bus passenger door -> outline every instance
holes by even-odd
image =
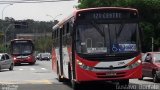
[[[67,47],[64,47],[63,50],[63,67],[64,75],[67,79],[69,77],[68,74],[68,68],[69,56]]]
[[[62,56],[63,60],[63,73],[64,77],[69,78],[68,72],[69,74],[68,70],[69,68],[68,63],[69,65],[69,58],[70,60],[69,55],[69,49],[68,49],[70,45],[69,46],[71,39],[71,37],[69,31],[69,25],[70,24],[66,23],[63,28],[62,33],[62,38],[63,36],[62,40],[63,38],[62,42],[63,40],[62,45],[63,48],[62,51],[63,49],[62,54],[63,58]]]
[[[63,38],[62,34],[63,28],[60,28],[60,34],[59,32],[60,36],[60,44],[59,53],[60,57],[59,64],[59,69],[60,71],[59,70],[60,75],[64,76],[62,75],[64,75],[63,72],[64,72],[63,69]]]

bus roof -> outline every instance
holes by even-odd
[[[14,39],[10,41],[24,41],[22,40],[28,41],[32,41],[32,39]]]
[[[109,10],[125,10],[136,11],[137,13],[137,9],[133,8],[129,8],[119,7],[99,7],[95,8],[88,8],[82,9],[78,9],[74,11],[74,15],[76,15],[77,12],[82,12],[94,10],[104,10],[102,9]]]
[[[59,26],[64,25],[62,24],[66,22],[73,17],[75,17],[77,13],[82,12],[92,11],[97,10],[105,10],[103,9],[108,10],[118,10],[129,11],[127,10],[134,12],[138,12],[138,10],[134,8],[130,8],[118,7],[99,7],[95,8],[90,8],[80,9],[76,9],[75,12],[74,10],[72,14],[58,23],[54,26],[53,25],[53,29],[58,27]]]

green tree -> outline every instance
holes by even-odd
[[[35,41],[35,46],[37,51],[42,52],[51,52],[52,46],[52,38],[50,37],[43,37],[39,38],[39,39]]]

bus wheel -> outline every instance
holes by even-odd
[[[79,90],[80,86],[80,84],[75,81],[74,81],[73,77],[73,73],[70,69],[70,77],[69,75],[70,78],[71,86],[73,89],[74,90]]]
[[[71,83],[73,90],[78,90],[80,88],[80,84],[76,82],[73,80],[71,80]]]
[[[119,85],[129,85],[129,79],[125,79],[127,80],[123,80],[119,81]]]
[[[57,72],[58,80],[59,82],[63,82],[64,80],[63,76],[62,78],[59,72],[59,68],[57,63]]]
[[[154,83],[158,83],[159,81],[157,74],[156,72],[153,76],[153,81]]]
[[[34,62],[28,64],[33,65],[36,63]]]

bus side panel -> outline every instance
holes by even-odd
[[[57,71],[56,66],[57,68],[57,62],[56,64],[57,60],[55,48],[52,48],[52,70],[57,72],[56,69]]]

